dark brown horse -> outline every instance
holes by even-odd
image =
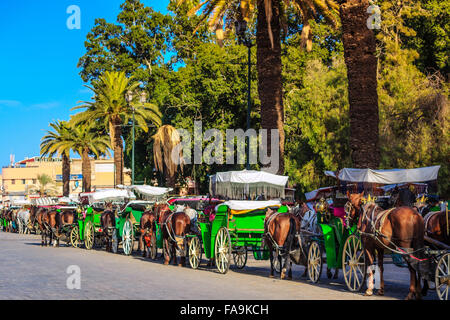
[[[41,231],[41,246],[45,246],[52,245],[54,238],[56,241],[54,245],[59,248],[59,243],[61,235],[62,226],[61,219],[61,214],[56,209],[52,209],[40,208],[37,213],[37,220],[39,224],[39,227]],[[49,239],[49,243],[47,243],[47,236]]]
[[[279,259],[282,268],[280,276],[283,280],[288,272],[287,279],[292,279],[292,269],[291,252],[293,248],[296,235],[300,230],[301,222],[300,218],[291,213],[279,213],[269,208],[266,210],[266,215],[264,223],[264,229],[263,242],[262,246],[267,245],[270,255],[271,272],[269,277],[274,278],[274,259]]]
[[[147,257],[147,252],[146,248],[150,248],[154,246],[153,250],[156,249],[156,224],[155,226],[156,218],[156,213],[152,210],[148,210],[142,214],[140,221],[140,231],[139,244],[139,248],[143,248],[143,257]],[[145,239],[145,244],[143,243]],[[149,255],[150,258],[150,252]]]
[[[106,210],[101,213],[101,217],[100,219],[101,221],[102,237],[105,243],[107,253],[108,252],[112,252],[112,239],[114,234],[112,233],[116,232],[116,223],[115,214],[111,204],[110,203],[106,205]]]
[[[347,215],[350,220],[358,219],[357,227],[361,234],[361,239],[365,255],[369,265],[373,265],[375,258],[377,252],[378,263],[380,274],[380,288],[376,294],[381,296],[384,295],[383,263],[384,250],[389,249],[395,252],[404,253],[410,274],[410,285],[409,292],[406,299],[421,299],[420,280],[420,276],[414,267],[414,263],[417,263],[423,254],[422,250],[424,247],[424,222],[422,216],[415,210],[409,207],[402,207],[385,210],[379,207],[373,202],[369,202],[364,205],[362,204],[364,193],[358,194],[351,194],[347,193],[349,201],[346,206]],[[369,296],[373,295],[373,273],[369,272],[369,286],[366,291],[365,295]]]
[[[60,212],[60,221],[59,230],[62,232],[64,229],[67,237],[65,238],[70,239],[70,233],[75,224],[77,223],[78,219],[78,215],[76,211],[74,210],[64,210]]]
[[[158,207],[160,225],[161,227],[164,246],[164,265],[169,265],[171,257],[173,260],[173,264],[177,266],[177,251],[179,252],[181,257],[178,266],[185,266],[186,261],[187,241],[186,236],[190,230],[190,218],[186,213],[182,212],[173,213],[166,204],[159,208]]]

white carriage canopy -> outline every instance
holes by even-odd
[[[362,169],[346,168],[339,171],[338,175],[332,171],[325,171],[325,175],[339,179],[340,181],[353,182],[362,182],[384,184],[390,184],[413,183],[432,181],[437,180],[438,172],[441,166],[432,166],[428,167],[409,169],[394,169],[382,170]]]
[[[122,189],[105,189],[103,190],[102,190],[90,193],[80,193],[80,197],[82,197],[86,196],[89,198],[89,202],[91,203],[103,201],[118,201],[126,199],[135,199],[136,197],[131,191]]]
[[[285,198],[285,188],[287,187],[288,177],[277,175],[262,171],[248,170],[239,171],[219,172],[210,177],[210,193],[214,196],[218,196],[227,197],[231,199],[245,199],[249,197],[253,199],[260,195],[264,195],[267,198]]]
[[[122,188],[127,190],[131,190],[142,196],[144,199],[157,201],[162,199],[166,197],[168,193],[172,191],[174,189],[170,188],[158,187],[146,185],[138,185],[126,186],[120,185],[119,188]]]
[[[245,201],[235,200],[232,200],[221,203],[215,207],[217,208],[222,205],[226,205],[227,206],[232,210],[238,211],[247,210],[254,210],[267,208],[274,207],[280,207],[281,205],[281,201],[279,200],[261,201]]]
[[[40,206],[50,206],[57,205],[57,202],[55,201],[51,198],[35,198],[30,201],[35,205]]]

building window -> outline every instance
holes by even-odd
[[[15,179],[12,179],[11,181],[11,185],[12,183],[14,186],[15,182]]]
[[[26,179],[22,179],[22,184],[26,184]]]
[[[36,184],[36,179],[32,179],[32,183],[35,184]]]

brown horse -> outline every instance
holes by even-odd
[[[61,235],[62,224],[61,223],[61,215],[56,209],[52,209],[40,208],[36,214],[39,227],[41,231],[41,246],[45,246],[52,245],[54,237],[56,241],[54,245],[59,247],[59,242]],[[47,243],[47,236],[49,239],[49,243]]]
[[[116,232],[116,223],[115,214],[111,204],[110,203],[106,205],[106,210],[101,213],[100,221],[101,220],[102,237],[105,242],[106,250],[108,252],[112,252],[112,243],[113,233]]]
[[[413,209],[409,207],[401,207],[384,210],[373,202],[362,205],[364,193],[358,194],[350,194],[347,192],[348,201],[346,208],[348,219],[353,220],[358,219],[357,227],[361,235],[361,239],[365,255],[369,265],[374,264],[375,254],[375,250],[377,253],[378,263],[380,274],[380,288],[376,294],[381,296],[384,295],[383,263],[384,250],[389,249],[394,252],[409,253],[405,257],[410,273],[410,285],[409,292],[406,299],[421,299],[420,280],[420,276],[414,267],[420,257],[424,246],[424,222],[422,217]],[[364,295],[369,296],[373,295],[373,273],[369,272],[369,286]]]
[[[164,265],[169,265],[171,257],[173,260],[173,264],[177,265],[177,251],[180,252],[180,262],[178,266],[185,266],[186,261],[187,241],[186,236],[190,230],[190,218],[186,213],[182,212],[173,213],[166,204],[159,209],[159,218],[164,246],[163,253],[164,251]]]
[[[301,221],[298,217],[291,213],[279,213],[269,208],[266,210],[266,215],[264,223],[264,229],[263,242],[262,246],[267,245],[270,255],[270,261],[271,267],[270,278],[274,278],[274,259],[278,259],[282,267],[280,276],[283,280],[288,272],[287,279],[292,279],[292,269],[291,252],[293,248],[296,235],[300,230]]]
[[[143,257],[147,257],[147,252],[146,248],[149,248],[153,246],[156,248],[156,228],[155,224],[156,220],[156,215],[154,211],[148,210],[142,214],[140,221],[140,231],[139,244],[139,248],[143,247]],[[145,245],[143,244],[145,239]],[[150,252],[149,255],[150,258]]]

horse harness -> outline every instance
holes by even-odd
[[[369,215],[368,214],[367,206],[370,202],[364,205],[360,210],[362,209],[363,213],[362,212],[361,225],[366,217],[367,219],[373,229],[373,233],[369,233],[359,230],[359,234],[373,238],[379,242],[384,248],[389,250],[400,255],[407,255],[412,258],[419,261],[425,261],[429,259],[421,259],[414,256],[413,253],[425,250],[422,248],[412,252],[411,248],[402,248],[398,246],[391,240],[385,235],[381,231],[381,229],[387,216],[394,210],[396,209],[395,207],[382,211],[375,216],[376,210],[378,207],[375,203]],[[386,239],[393,248],[386,245],[380,240],[380,237]],[[377,228],[376,226],[379,222],[379,227]]]
[[[185,240],[185,236],[177,236],[174,231],[172,226],[172,224],[170,229],[169,228],[169,220],[171,223],[171,220],[175,212],[172,212],[165,220],[162,224],[163,228],[165,228],[169,236],[171,241],[174,242],[179,250],[182,250],[179,246],[177,239],[183,240],[183,241]],[[170,230],[171,229],[172,229],[172,233]],[[172,234],[173,232],[173,236]]]
[[[270,216],[269,217],[265,223],[265,228],[264,236],[268,236],[268,237],[277,251],[277,254],[283,255],[290,254],[290,252],[285,252],[286,250],[283,246],[279,246],[271,234],[268,229],[269,229],[270,224],[280,213],[281,212],[276,212]],[[296,237],[298,238],[299,242],[300,243],[301,243],[301,241],[300,234],[296,233]],[[302,247],[300,244],[300,249]],[[267,227],[267,232],[266,230]]]

